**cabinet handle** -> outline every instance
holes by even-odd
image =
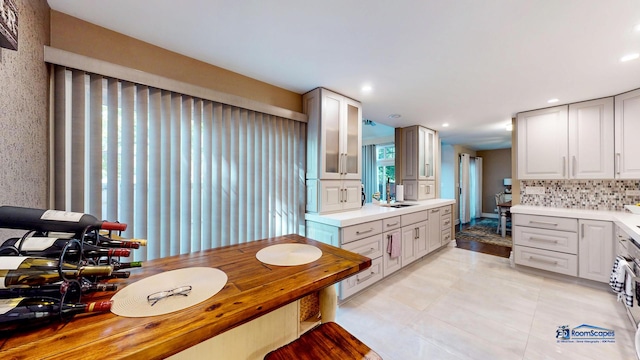
[[[398,222],[396,222],[392,224],[386,224],[387,227],[394,226],[398,225]]]
[[[566,158],[564,155],[562,158],[562,167],[563,165],[562,176],[565,177],[566,175]]]
[[[360,231],[356,231],[357,236],[358,235],[368,233],[373,231],[375,229],[373,228],[368,229],[370,230]]]
[[[576,157],[575,154],[572,158],[572,170],[573,176],[575,179],[576,175],[576,166],[577,164]]]
[[[621,154],[620,153],[616,153],[616,160],[615,164],[616,170],[616,174],[620,174],[620,169],[621,165],[620,162],[621,158]]]
[[[357,283],[365,281],[371,278],[372,276],[376,275],[376,273],[372,271],[370,274],[363,278],[357,278],[357,282],[359,282]]]
[[[370,254],[375,251],[375,248],[371,248],[365,252],[360,253],[360,255],[366,255]]]
[[[439,211],[439,209],[433,209],[432,208],[431,213],[435,213]]]
[[[560,241],[556,240],[541,238],[531,237],[530,236],[529,241],[533,241],[544,242],[557,244]]]
[[[345,152],[345,154],[343,154],[344,159],[343,162],[343,174],[346,175],[347,173],[347,160],[348,156]]]
[[[339,200],[340,203],[343,203],[344,202],[343,197],[344,192],[342,191],[345,189],[340,189]]]
[[[451,222],[447,221],[443,224],[445,225],[449,225],[449,223]]]
[[[529,223],[532,224],[537,224],[553,226],[558,226],[558,224],[556,223],[540,221],[531,221],[530,219]]]
[[[584,239],[584,225],[586,224],[582,223],[581,226],[581,238]]]
[[[558,261],[554,260],[550,260],[536,257],[532,256],[529,256],[529,260],[537,262],[545,263],[555,265],[559,264],[558,263]]]

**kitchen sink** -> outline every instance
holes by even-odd
[[[414,204],[393,204],[395,205],[390,205],[390,207],[397,208],[401,208],[416,205]]]

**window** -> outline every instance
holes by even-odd
[[[306,123],[280,117],[175,92],[64,67],[56,65],[54,97],[54,150],[52,167],[55,171],[53,196],[55,209],[89,213],[99,218],[129,224],[123,237],[148,239],[147,247],[133,252],[135,260],[146,260],[292,233],[304,234]]]
[[[388,179],[391,184],[391,198],[395,198],[395,147],[394,143],[389,145],[379,145],[376,147],[377,157],[377,191],[379,191],[381,195],[381,200],[386,200],[386,186]]]

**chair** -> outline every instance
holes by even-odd
[[[498,223],[496,231],[496,233],[500,233],[501,227],[501,209],[499,205],[504,203],[508,200],[505,199],[505,195],[504,191],[499,193],[495,194],[496,208],[499,217],[498,219]],[[510,211],[506,211],[507,222],[509,222],[511,215]],[[510,231],[510,227],[507,227],[506,231]]]

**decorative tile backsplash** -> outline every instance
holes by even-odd
[[[627,190],[640,190],[640,180],[520,180],[520,203],[526,205],[565,208],[571,208],[597,210],[624,211],[624,204],[635,204],[640,202],[640,196],[634,195],[627,195]],[[528,186],[544,187],[544,195],[526,195],[526,189]]]

